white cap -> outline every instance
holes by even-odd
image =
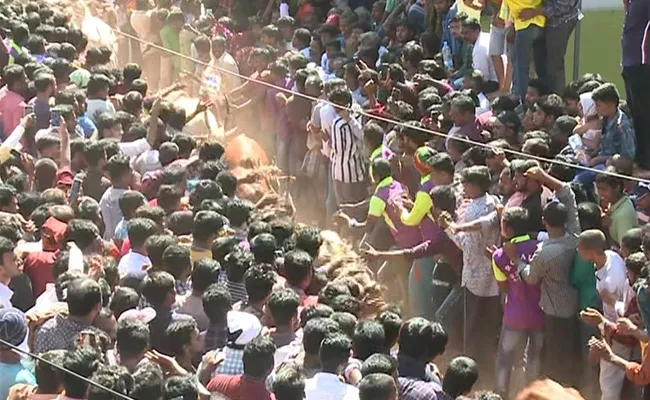
[[[249,313],[236,311],[230,311],[227,315],[227,322],[229,337],[237,336],[233,344],[242,346],[247,344],[259,335],[262,329],[262,327],[257,317]],[[239,336],[235,335],[240,332]]]

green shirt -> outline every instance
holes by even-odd
[[[583,310],[588,307],[594,308],[598,306],[598,294],[596,288],[596,281],[595,268],[594,264],[585,260],[576,252],[576,254],[570,273],[570,281],[572,286],[577,289],[578,293],[579,305],[580,310]]]
[[[178,53],[181,51],[180,44],[180,37],[179,32],[174,29],[171,25],[165,25],[160,32],[160,36],[162,40],[163,47]],[[181,62],[182,58],[170,54],[171,57],[174,57],[174,64],[175,72],[180,73]]]
[[[610,206],[609,215],[611,223],[609,229],[610,238],[616,243],[617,247],[619,247],[623,236],[628,231],[639,226],[636,212],[630,199],[625,195],[614,204]]]

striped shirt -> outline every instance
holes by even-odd
[[[362,148],[363,132],[360,121],[352,117],[349,122],[339,116],[332,122],[331,137],[331,171],[333,180],[348,183],[362,182],[365,178],[366,170]]]

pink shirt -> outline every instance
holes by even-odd
[[[23,98],[20,94],[10,91],[5,85],[0,91],[0,110],[3,127],[3,138],[8,137],[19,124],[21,119],[23,116],[26,104]]]

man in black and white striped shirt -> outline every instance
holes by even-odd
[[[334,120],[331,127],[330,147],[331,147],[330,165],[336,199],[338,204],[355,203],[363,200],[367,197],[366,166],[363,150],[363,131],[360,121],[352,116],[348,108],[352,105],[352,97],[350,91],[346,89],[337,89],[330,96],[330,101],[347,109],[337,109],[337,116]]]

